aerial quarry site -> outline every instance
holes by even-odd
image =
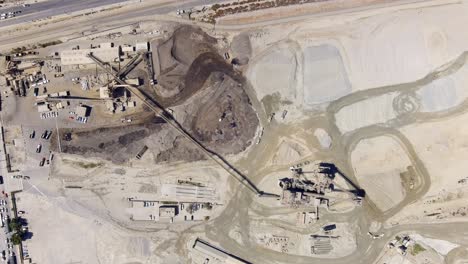
[[[4,0],[0,2],[0,220],[0,263],[74,264],[309,264],[468,264],[468,31],[468,0],[26,0]]]

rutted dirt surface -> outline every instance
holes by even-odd
[[[246,93],[243,89],[243,84],[222,73],[217,73],[212,75],[206,85],[212,88],[204,91],[200,106],[193,115],[189,126],[193,135],[207,147],[221,154],[230,154],[237,153],[245,149],[247,145],[250,145],[258,124],[257,116]]]

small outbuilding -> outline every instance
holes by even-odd
[[[100,98],[102,99],[106,99],[110,98],[110,91],[108,87],[100,87]]]
[[[88,115],[88,108],[86,106],[80,105],[81,106],[77,106],[75,112],[78,117],[87,117]]]
[[[139,42],[137,43],[136,43],[135,47],[137,52],[140,51],[148,51],[149,49],[149,47],[148,42]]]

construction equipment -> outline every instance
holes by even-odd
[[[118,71],[112,67],[112,71],[116,71],[115,76],[112,73],[111,75],[115,77],[116,76],[117,76],[121,79],[125,79],[125,76],[129,74],[142,60],[141,57],[142,55],[140,54],[136,54],[138,55],[134,57],[125,65]],[[108,81],[104,86],[108,86],[109,84],[115,80],[116,79],[112,79]],[[98,64],[98,65],[102,67],[102,66]],[[128,85],[124,85],[122,86],[126,86]]]

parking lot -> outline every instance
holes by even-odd
[[[28,160],[28,163],[25,169],[31,169],[39,167],[43,167],[49,165],[52,155],[49,149],[50,145],[50,140],[53,134],[55,134],[51,128],[47,129],[40,127],[23,127],[23,136],[25,143],[26,160]]]
[[[9,219],[14,218],[14,212],[12,212],[12,206],[8,196],[4,193],[20,190],[43,194],[42,188],[47,186],[47,181],[51,156],[49,149],[51,137],[53,136],[52,129],[44,129],[43,126],[33,126],[29,127],[22,127],[21,132],[14,137],[14,143],[9,145],[9,155],[17,155],[21,152],[25,152],[25,159],[23,164],[15,164],[14,171],[10,172],[7,171],[3,147],[0,151],[0,166],[2,178],[0,186],[0,225],[3,230],[0,234],[0,263],[17,263],[15,256],[19,256],[19,247],[13,245],[11,239],[14,230],[9,230]],[[24,222],[23,211],[19,211],[17,215],[21,217],[21,228],[25,227],[26,222]],[[23,254],[28,254],[28,249],[23,247]],[[26,239],[30,233],[26,232]]]
[[[54,156],[50,149],[50,142],[53,136],[56,136],[56,132],[51,128],[45,129],[41,126],[39,127],[36,126],[32,127],[23,127],[22,131],[24,142],[26,157],[26,161],[21,171],[21,173],[16,176],[21,183],[23,191],[27,191],[32,190],[40,193],[39,189],[47,189],[47,182],[49,175],[49,168]]]
[[[2,175],[1,177],[0,192],[0,226],[2,230],[0,233],[0,259],[5,263],[17,263],[15,258],[16,254],[16,249],[13,245],[11,241],[11,236],[8,224],[11,212],[11,205],[9,201],[8,197],[5,193],[5,187],[6,181],[14,183],[18,180],[13,180],[9,181],[8,176],[3,149],[0,152],[1,153],[0,157],[0,171]]]

